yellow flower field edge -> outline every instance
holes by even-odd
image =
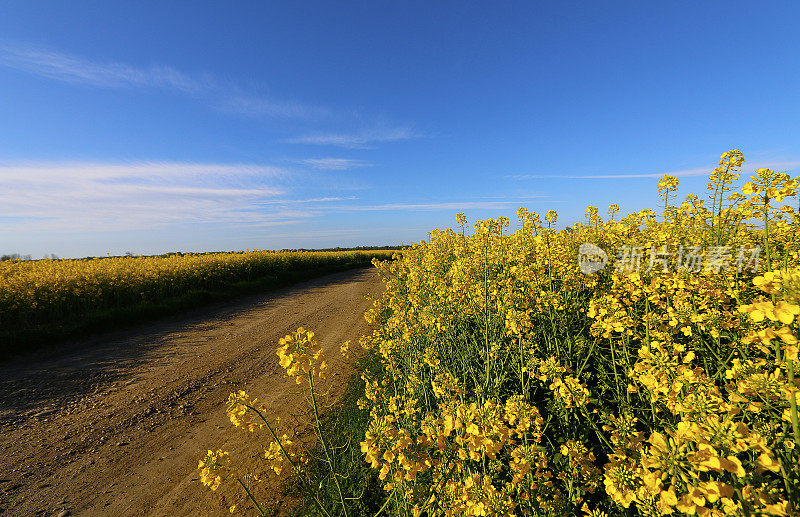
[[[110,257],[66,260],[0,261],[0,355],[25,350],[63,338],[74,337],[96,330],[106,330],[180,311],[243,294],[277,287],[316,276],[353,267],[368,266],[373,258],[390,257],[392,250],[278,252],[252,250],[240,252],[191,254],[174,254],[151,257]]]
[[[676,204],[677,178],[666,176],[659,181],[660,207],[618,218],[619,206],[609,206],[607,221],[594,206],[587,209],[586,222],[556,231],[557,214],[518,210],[518,229],[512,233],[506,218],[476,222],[470,232],[464,215],[457,215],[458,230],[432,231],[429,239],[378,265],[387,291],[366,316],[375,331],[360,341],[379,364],[362,374],[364,395],[358,402],[366,417],[360,451],[379,481],[383,504],[376,514],[401,516],[510,515],[525,516],[800,515],[800,440],[797,342],[800,335],[800,257],[798,247],[797,179],[762,168],[745,185],[736,186],[744,156],[735,150],[724,153],[709,179],[707,200],[691,193]],[[330,514],[350,514],[364,493],[346,491],[319,505]],[[578,256],[587,242],[612,258],[586,275]],[[210,452],[201,464],[206,483],[216,488],[219,456]],[[278,450],[271,445],[264,455],[273,462]],[[313,353],[301,371],[314,372]],[[302,478],[306,472],[301,461],[293,469]]]
[[[797,180],[762,168],[739,192],[732,189],[744,157],[736,150],[724,154],[709,180],[707,201],[690,194],[681,205],[670,206],[670,195],[677,187],[677,178],[664,177],[659,185],[664,202],[661,218],[648,209],[614,221],[618,207],[611,206],[607,222],[590,206],[586,223],[558,232],[549,228],[557,214],[548,212],[545,227],[534,213],[518,211],[521,229],[508,236],[504,219],[477,223],[473,234],[433,231],[430,239],[405,252],[400,260],[381,266],[389,286],[381,307],[388,317],[369,343],[380,355],[388,373],[380,380],[365,379],[371,422],[361,448],[395,500],[396,514],[457,515],[669,515],[796,515],[800,493],[800,458],[797,416],[797,320],[800,296],[797,245],[798,210],[778,204],[796,192]],[[695,271],[659,267],[623,272],[611,267],[589,276],[577,268],[577,248],[591,242],[608,251],[634,245],[649,249],[702,247],[765,248],[760,272],[732,267]]]
[[[270,408],[241,390],[230,394],[227,405],[227,414],[233,426],[255,435],[253,442],[266,443],[257,456],[262,460],[259,468],[253,468],[251,459],[246,466],[240,457],[236,463],[229,453],[221,449],[207,451],[198,462],[199,481],[218,495],[218,503],[231,512],[252,513],[263,516],[275,514],[274,488],[291,478],[292,482],[283,487],[284,493],[305,498],[305,505],[294,508],[302,515],[344,516],[374,515],[387,507],[387,502],[376,476],[365,462],[358,448],[358,438],[366,427],[369,415],[358,407],[357,400],[365,392],[359,374],[352,375],[344,394],[335,401],[327,390],[321,390],[319,384],[327,376],[328,366],[324,352],[317,341],[314,332],[301,328],[281,339],[277,350],[278,362],[306,404],[293,408],[292,419],[288,425],[277,418],[270,422]],[[316,442],[301,444],[290,438],[285,431],[295,432],[308,428],[313,429]],[[375,360],[359,360],[359,372],[379,370],[380,366]],[[340,348],[345,355],[350,343],[346,342]],[[270,485],[264,482],[270,478],[278,478]]]

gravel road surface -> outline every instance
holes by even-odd
[[[197,462],[207,449],[223,448],[254,461],[253,439],[231,426],[225,415],[225,402],[230,392],[243,388],[274,409],[270,416],[280,416],[288,433],[302,438],[312,431],[292,422],[291,414],[301,404],[292,381],[284,377],[275,355],[278,339],[302,326],[315,331],[330,363],[328,382],[334,394],[341,392],[354,366],[340,357],[339,344],[370,332],[362,315],[384,290],[377,271],[371,268],[337,273],[275,291],[209,307],[142,326],[44,350],[0,364],[0,516],[65,515],[139,516],[222,515],[228,504],[245,503],[209,490],[198,482]],[[286,515],[292,502],[277,490],[267,505],[271,514]]]

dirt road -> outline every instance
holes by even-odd
[[[298,397],[288,392],[297,386],[283,376],[275,354],[278,339],[302,326],[315,331],[330,363],[328,382],[337,390],[345,384],[353,367],[341,358],[339,344],[369,331],[362,315],[383,289],[377,272],[370,268],[338,273],[276,291],[204,309],[137,328],[38,353],[0,365],[0,513],[4,515],[107,515],[111,516],[168,515],[220,515],[233,500],[212,492],[198,483],[197,462],[207,449],[223,448],[253,457],[246,433],[231,426],[225,415],[225,401],[231,391],[244,389],[268,404],[289,428],[290,414],[299,404]],[[278,496],[267,504],[272,514],[285,514],[287,504]],[[284,430],[304,434],[308,430],[293,428]]]

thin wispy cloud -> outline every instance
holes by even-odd
[[[188,162],[147,161],[128,163],[74,162],[45,162],[30,161],[24,162],[0,164],[0,178],[24,178],[24,181],[47,181],[71,178],[104,181],[131,179],[148,180],[164,180],[185,177],[247,177],[276,178],[291,175],[288,171],[277,167],[253,164],[215,164]]]
[[[321,197],[302,199],[276,199],[260,201],[259,204],[287,204],[285,205],[316,203],[324,202],[347,201],[358,199],[356,196],[343,196],[341,197]]]
[[[518,207],[517,201],[465,201],[463,202],[442,202],[420,203],[393,203],[369,205],[352,205],[325,207],[329,210],[334,211],[457,211],[475,209],[500,210]]]
[[[219,98],[216,107],[221,111],[257,118],[269,118],[276,117],[281,118],[314,119],[324,118],[331,115],[330,110],[321,107],[311,106],[298,102],[276,101],[242,93],[233,88],[228,94]]]
[[[303,118],[321,117],[329,114],[326,109],[310,106],[297,102],[276,100],[248,92],[236,84],[219,80],[208,74],[196,75],[188,74],[169,66],[136,67],[125,63],[96,61],[52,50],[23,45],[0,44],[0,66],[10,68],[62,82],[101,88],[158,90],[186,96],[202,101],[221,111],[256,117]]]
[[[316,230],[279,234],[271,234],[270,237],[283,239],[289,241],[293,241],[311,239],[316,239],[324,237],[339,237],[358,236],[372,232],[380,232],[385,235],[392,235],[394,240],[380,240],[381,245],[386,244],[390,244],[394,245],[401,244],[400,239],[397,237],[398,227],[365,227],[363,228],[343,228],[327,230]],[[401,230],[405,233],[412,234],[418,232],[423,235],[431,229],[426,226],[403,226]],[[365,243],[356,241],[356,244],[362,245]]]
[[[333,158],[311,158],[307,159],[297,160],[296,162],[318,170],[345,170],[362,167],[371,167],[373,164],[363,160],[355,159]]]
[[[287,194],[290,173],[274,167],[246,164],[159,163],[112,164],[48,163],[0,165],[0,231],[60,231],[83,232],[143,230],[186,225],[268,225],[287,224],[313,214],[304,210],[290,210],[280,205],[267,210],[260,202]]]
[[[100,63],[53,51],[37,49],[33,47],[17,47],[3,44],[0,48],[0,61],[4,66],[61,81],[100,87],[108,87],[163,88],[195,95],[216,86],[209,78],[198,80],[169,67],[163,66],[141,69],[119,63]]]
[[[280,239],[291,242],[308,239],[316,239],[328,237],[344,237],[355,236],[364,233],[368,229],[356,228],[352,228],[348,229],[319,230],[305,231],[296,231],[289,233],[271,233],[270,237],[274,239]]]
[[[283,143],[315,145],[332,146],[355,149],[365,149],[372,148],[374,144],[423,138],[423,135],[418,133],[407,127],[396,127],[394,128],[388,128],[368,130],[354,133],[315,133],[282,140]]]
[[[510,179],[526,180],[529,179],[624,179],[647,178],[659,178],[666,174],[678,177],[707,176],[713,171],[714,166],[672,171],[633,173],[603,174],[582,175],[554,174],[525,174],[507,175],[506,177]],[[742,176],[751,175],[759,168],[769,168],[780,172],[791,171],[800,168],[800,161],[782,161],[778,162],[766,162],[744,165],[741,172]]]

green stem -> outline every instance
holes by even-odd
[[[769,235],[769,223],[768,206],[765,201],[763,212],[764,224],[764,240],[765,250],[767,265],[766,271],[770,271],[772,269],[770,256]]]
[[[779,457],[780,471],[784,482],[784,486],[787,494],[791,500],[792,494],[792,484],[789,479],[785,469],[782,462]]]
[[[308,481],[302,474],[300,467],[294,463],[278,437],[276,433],[262,413],[256,408],[250,405],[245,404],[246,407],[256,412],[256,413],[265,424],[276,442],[277,442],[285,459],[289,462],[293,469],[303,481],[307,489],[317,505],[324,515],[330,517],[330,515],[316,496],[314,496],[315,490]]]
[[[578,399],[576,395],[567,383],[562,383],[567,389],[572,397],[574,402],[576,403],[576,406],[579,410],[584,416],[602,443],[603,442],[608,448],[609,453],[614,450],[614,447],[602,433],[596,425],[583,405],[578,405],[577,402]]]
[[[382,506],[378,511],[373,517],[378,517],[384,510],[388,505],[389,502],[393,499],[395,494],[396,488],[392,490],[392,494],[388,497]]]
[[[615,352],[615,343],[611,340],[610,345],[611,357],[616,389],[617,393],[617,398],[620,399],[620,383],[617,368]]]
[[[736,488],[735,490],[738,497],[741,502],[742,500],[742,508],[744,513],[746,517],[750,517],[752,514],[749,507],[749,501],[745,500],[741,490],[740,488]]]
[[[313,408],[317,433],[323,448],[330,471],[337,488],[338,493],[345,517],[349,517],[348,509],[344,499],[342,490],[337,476],[335,472],[327,443],[324,438],[321,427],[317,403],[314,390],[313,371],[309,373],[309,377],[310,392]]]
[[[553,290],[552,283],[553,279],[551,259],[551,254],[549,236],[549,231],[545,233],[546,237],[547,248],[548,254],[548,278],[549,290],[551,294]]]
[[[255,499],[250,491],[240,478],[236,477],[238,482],[246,492],[249,498],[257,508],[261,516],[265,516],[266,514],[265,512],[258,503]]]
[[[795,393],[794,370],[793,366],[794,360],[786,358],[787,366],[787,370],[789,383],[792,389],[790,401],[791,411],[791,420],[793,431],[793,435],[795,443],[795,446],[800,446],[800,427],[798,424],[798,414],[796,397]]]

